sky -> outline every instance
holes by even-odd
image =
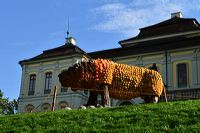
[[[10,100],[18,98],[20,90],[22,69],[18,62],[22,60],[31,58],[42,53],[42,51],[60,46],[64,44],[67,30],[69,25],[70,36],[73,36],[76,40],[77,45],[86,52],[90,52],[121,47],[118,43],[121,40],[127,39],[135,36],[139,33],[139,29],[169,19],[171,13],[181,11],[184,18],[196,18],[200,23],[200,0],[0,0],[0,75],[0,88],[4,93],[4,97]]]

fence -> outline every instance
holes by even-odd
[[[189,89],[175,90],[168,90],[166,91],[167,95],[168,102],[169,101],[174,101],[183,100],[196,99],[200,99],[200,88],[191,89],[193,88]],[[160,101],[164,101],[164,95],[161,95],[160,100]]]

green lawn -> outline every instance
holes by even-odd
[[[185,133],[192,132],[200,133],[200,100],[189,100],[191,101],[173,102],[153,104],[146,104],[127,106],[111,108],[104,108],[81,110],[76,109],[74,110],[39,113],[25,114],[21,114],[6,116],[0,116],[0,132],[94,132],[153,132],[151,133],[160,132],[181,132]]]

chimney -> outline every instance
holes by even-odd
[[[171,18],[178,17],[178,18],[182,18],[182,13],[180,12],[174,12],[176,13],[171,13]]]
[[[67,37],[66,40],[65,44],[67,45],[71,44],[76,45],[76,41],[75,38],[71,37]]]

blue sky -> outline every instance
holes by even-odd
[[[66,35],[68,18],[69,18],[70,28],[70,35],[76,38],[77,44],[78,46],[87,52],[91,52],[101,50],[119,47],[118,41],[132,37],[137,35],[140,28],[160,22],[170,18],[170,14],[173,12],[182,11],[183,17],[190,18],[195,18],[200,22],[200,0],[0,0],[0,59],[1,63],[0,68],[0,89],[2,89],[4,93],[4,97],[11,99],[18,98],[20,89],[21,79],[21,66],[17,63],[21,60],[30,58],[42,53],[43,50],[54,48],[64,44]]]

